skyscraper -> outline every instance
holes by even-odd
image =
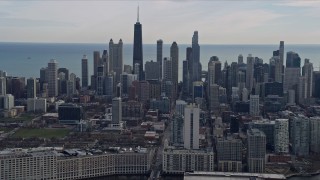
[[[184,96],[187,96],[189,93],[189,76],[188,65],[188,61],[186,60],[184,61],[183,62],[183,70],[182,74],[183,72],[182,77],[183,82],[182,91]]]
[[[304,98],[310,98],[312,96],[313,84],[313,65],[314,64],[310,63],[309,59],[305,59],[305,62],[303,67],[302,68],[302,74],[305,78],[305,93]]]
[[[151,60],[152,61],[147,61],[145,64],[145,79],[148,80],[159,80],[160,78],[159,66],[159,62],[155,62]]]
[[[103,92],[104,86],[104,77],[105,79],[104,70],[104,66],[102,65],[103,66],[98,66],[97,69],[97,73],[96,78],[97,76],[96,84],[97,82],[96,87],[97,85],[96,91],[97,95],[101,95],[99,96],[103,95],[104,91]]]
[[[81,61],[82,63],[82,86],[83,88],[87,88],[88,86],[88,60],[86,55],[83,55],[83,57]]]
[[[259,110],[259,95],[250,95],[250,115],[254,116],[258,116],[260,111]]]
[[[241,53],[238,57],[238,64],[243,64],[243,55]]]
[[[309,140],[310,134],[310,122],[309,118],[304,116],[304,115],[299,114],[298,116],[294,117],[290,123],[290,140],[292,145],[292,149],[294,154],[300,156],[305,156],[309,155],[309,151],[310,139]]]
[[[280,41],[279,51],[279,55],[281,67],[281,74],[283,74],[283,70],[284,60],[284,41]]]
[[[193,68],[192,73],[192,82],[195,81],[201,81],[201,73],[202,69],[200,61],[200,47],[198,41],[198,31],[194,31],[194,33],[192,39],[192,65],[191,67]]]
[[[214,84],[219,84],[221,81],[221,61],[220,63],[219,59],[210,58],[208,65],[208,85],[210,86]]]
[[[116,73],[115,78],[115,83],[121,82],[120,81],[120,77],[123,71],[123,43],[121,39],[120,39],[118,44],[114,44],[112,38],[109,43],[109,59],[111,70],[112,72]]]
[[[160,38],[158,41],[157,39],[157,61],[159,64],[159,69],[160,77],[162,77],[162,66],[163,50],[163,42]]]
[[[320,117],[310,117],[310,151],[315,153],[319,153],[320,151]]]
[[[172,80],[175,85],[179,84],[178,83],[179,61],[179,51],[178,46],[176,42],[173,42],[170,48],[170,55],[172,62]]]
[[[184,148],[189,149],[199,149],[199,126],[200,108],[193,104],[186,106],[184,116]]]
[[[139,21],[139,6],[138,8],[137,21],[134,26],[134,36],[133,53],[133,68],[137,62],[139,65],[139,80],[143,80],[144,79],[143,76],[143,54],[142,37],[142,26],[140,22]],[[137,74],[135,72],[133,73]],[[135,71],[135,69],[133,70]]]
[[[34,78],[30,78],[28,79],[27,80],[27,98],[35,98],[36,96],[36,79]]]
[[[266,145],[266,138],[265,134],[261,131],[257,129],[249,129],[248,131],[247,129],[248,145],[248,154],[247,156],[248,160],[248,164],[249,172],[254,173],[263,173],[265,169],[265,165]]]
[[[289,51],[291,52],[287,52],[286,66],[284,76],[284,92],[285,92],[292,89],[296,91],[297,91],[298,88],[299,78],[301,74],[300,63],[301,65],[301,59],[297,53],[293,52]]]
[[[166,81],[172,81],[173,77],[173,66],[171,58],[165,57],[163,60],[163,75],[162,79]]]
[[[288,119],[276,119],[275,122],[274,136],[274,140],[275,152],[278,153],[288,153],[289,151],[289,124]]]
[[[249,93],[251,94],[251,92],[253,87],[253,83],[254,67],[254,56],[253,58],[251,54],[249,54],[247,58],[247,62],[246,75],[246,87]]]
[[[93,68],[94,75],[97,75],[97,71],[98,65],[99,67],[101,62],[100,59],[101,61],[100,56],[100,52],[98,51],[94,51],[93,54],[93,63],[94,67],[93,65],[94,70]]]
[[[112,123],[115,124],[120,124],[118,123],[122,122],[122,102],[120,97],[115,97],[114,99],[113,97],[112,104]]]
[[[6,95],[6,78],[4,77],[0,77],[0,95]]]
[[[53,59],[49,61],[48,66],[48,97],[54,97],[58,95],[58,87],[57,72],[57,68],[58,64],[56,60]]]

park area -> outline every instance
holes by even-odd
[[[28,138],[36,137],[41,138],[62,138],[69,134],[70,130],[69,129],[61,128],[63,129],[51,128],[34,129],[26,128],[22,128],[17,131],[17,132],[13,134],[13,137]]]

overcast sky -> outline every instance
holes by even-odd
[[[320,1],[293,0],[287,1],[242,1],[238,0],[228,1],[185,1],[181,0],[169,1],[152,0],[148,1],[111,1],[103,0],[97,1],[85,0],[79,1],[69,0],[47,1],[8,1],[0,0],[0,41],[5,42],[73,42],[96,43],[107,43],[111,37],[116,40],[122,38],[125,43],[133,43],[133,26],[137,19],[137,8],[138,2],[140,7],[140,20],[143,30],[143,43],[156,43],[156,39],[163,39],[164,43],[169,43],[176,41],[181,44],[190,44],[194,29],[199,31],[199,43],[204,44],[275,44],[282,40],[289,44],[320,44]]]

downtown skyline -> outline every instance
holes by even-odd
[[[140,21],[143,27],[143,44],[154,44],[160,37],[166,45],[175,40],[179,44],[190,44],[190,34],[196,29],[200,34],[201,44],[271,44],[283,40],[288,44],[317,44],[320,37],[318,21],[320,17],[318,12],[320,8],[320,2],[314,1],[274,1],[270,2],[260,1],[229,1],[225,2],[219,1],[145,1],[139,2],[123,1],[119,2],[113,1],[96,1],[92,2],[82,1],[47,1],[43,2],[37,1],[0,1],[2,8],[0,22],[1,42],[49,42],[84,43],[103,43],[108,42],[110,38],[120,39],[129,44],[133,43],[133,34],[132,29],[136,20],[137,6],[140,5]]]

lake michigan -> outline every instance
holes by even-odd
[[[108,49],[108,43],[104,44],[67,43],[32,43],[0,42],[0,70],[6,71],[10,76],[39,77],[39,69],[46,66],[50,59],[56,59],[58,62],[58,67],[63,67],[67,68],[78,76],[81,76],[81,60],[84,54],[88,56],[89,64],[89,74],[91,75],[93,71],[93,51],[100,51],[102,55],[103,50]],[[244,55],[244,62],[246,62],[246,58],[248,54],[252,54],[255,57],[263,58],[264,63],[269,63],[273,51],[279,49],[279,44],[257,45],[212,45],[200,44],[200,59],[202,64],[203,70],[207,70],[207,65],[211,56],[218,56],[223,65],[226,60],[229,63],[236,61],[239,54]],[[297,52],[301,58],[301,67],[306,57],[314,64],[314,69],[319,71],[320,57],[320,44],[314,45],[285,45],[285,52],[292,51]],[[144,44],[143,49],[144,63],[151,60],[156,61],[156,44]],[[133,46],[124,42],[123,55],[124,64],[132,65]],[[191,46],[191,44],[178,44],[179,48],[179,78],[181,81],[182,71],[182,62],[186,57],[186,48]],[[163,44],[163,57],[170,57],[170,44]]]

